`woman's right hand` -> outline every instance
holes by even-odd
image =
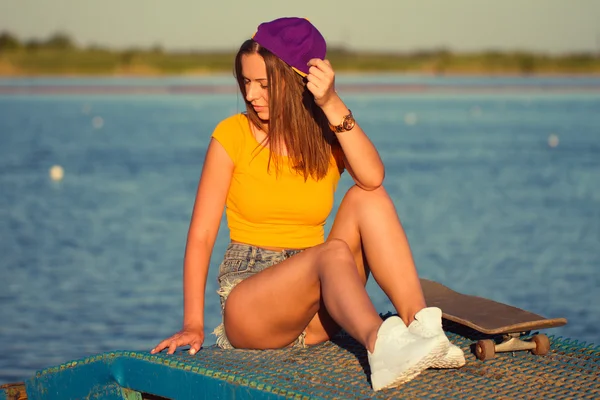
[[[164,340],[151,350],[151,354],[156,354],[167,348],[168,348],[167,354],[173,354],[178,347],[190,345],[189,354],[193,355],[199,351],[204,341],[204,329],[184,329],[176,333],[170,337]]]

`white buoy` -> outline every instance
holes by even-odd
[[[559,139],[557,135],[555,134],[551,134],[548,138],[548,145],[553,148],[558,146],[559,142]]]
[[[50,178],[54,181],[60,181],[63,179],[64,175],[64,169],[59,165],[55,165],[50,168],[49,172]]]
[[[482,115],[482,111],[480,107],[479,106],[475,106],[471,108],[470,112],[472,116],[480,116]]]
[[[412,125],[416,124],[417,120],[417,116],[414,112],[410,112],[405,115],[404,120],[406,125]]]
[[[103,117],[97,116],[92,119],[92,125],[95,129],[99,129],[103,127],[104,123]]]

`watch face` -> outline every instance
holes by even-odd
[[[343,123],[343,128],[347,131],[348,131],[354,128],[355,124],[355,120],[351,116],[347,118],[346,118]]]

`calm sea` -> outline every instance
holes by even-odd
[[[182,259],[190,214],[208,140],[216,122],[244,108],[230,77],[148,79],[36,79],[0,80],[0,339],[0,384],[29,378],[36,370],[93,354],[117,349],[146,350],[180,328],[182,317]],[[430,78],[415,76],[348,76],[339,78],[341,94],[380,151],[387,168],[386,185],[395,202],[408,235],[421,276],[441,282],[457,290],[498,300],[550,317],[567,317],[570,323],[547,333],[599,344],[600,335],[600,78]],[[208,345],[215,342],[210,332],[220,318],[215,278],[217,265],[227,244],[228,229],[222,224],[209,274],[206,316]],[[372,281],[367,287],[378,310],[385,312],[393,308]],[[48,171],[58,165],[65,174],[61,181],[52,181]],[[351,182],[346,175],[341,182],[336,205]]]

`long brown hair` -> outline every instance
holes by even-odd
[[[278,150],[285,146],[292,167],[302,174],[306,180],[309,176],[317,180],[324,178],[329,170],[332,154],[334,154],[339,170],[343,170],[340,163],[341,148],[337,139],[329,127],[327,118],[315,102],[312,94],[305,86],[304,78],[298,74],[288,65],[268,50],[250,38],[242,44],[235,58],[235,75],[243,98],[246,103],[247,115],[251,123],[268,134],[266,139],[269,149],[269,167],[273,161],[277,172],[281,166],[281,156]],[[243,55],[258,54],[265,60],[268,83],[269,103],[269,115],[268,128],[247,100],[241,60]]]

